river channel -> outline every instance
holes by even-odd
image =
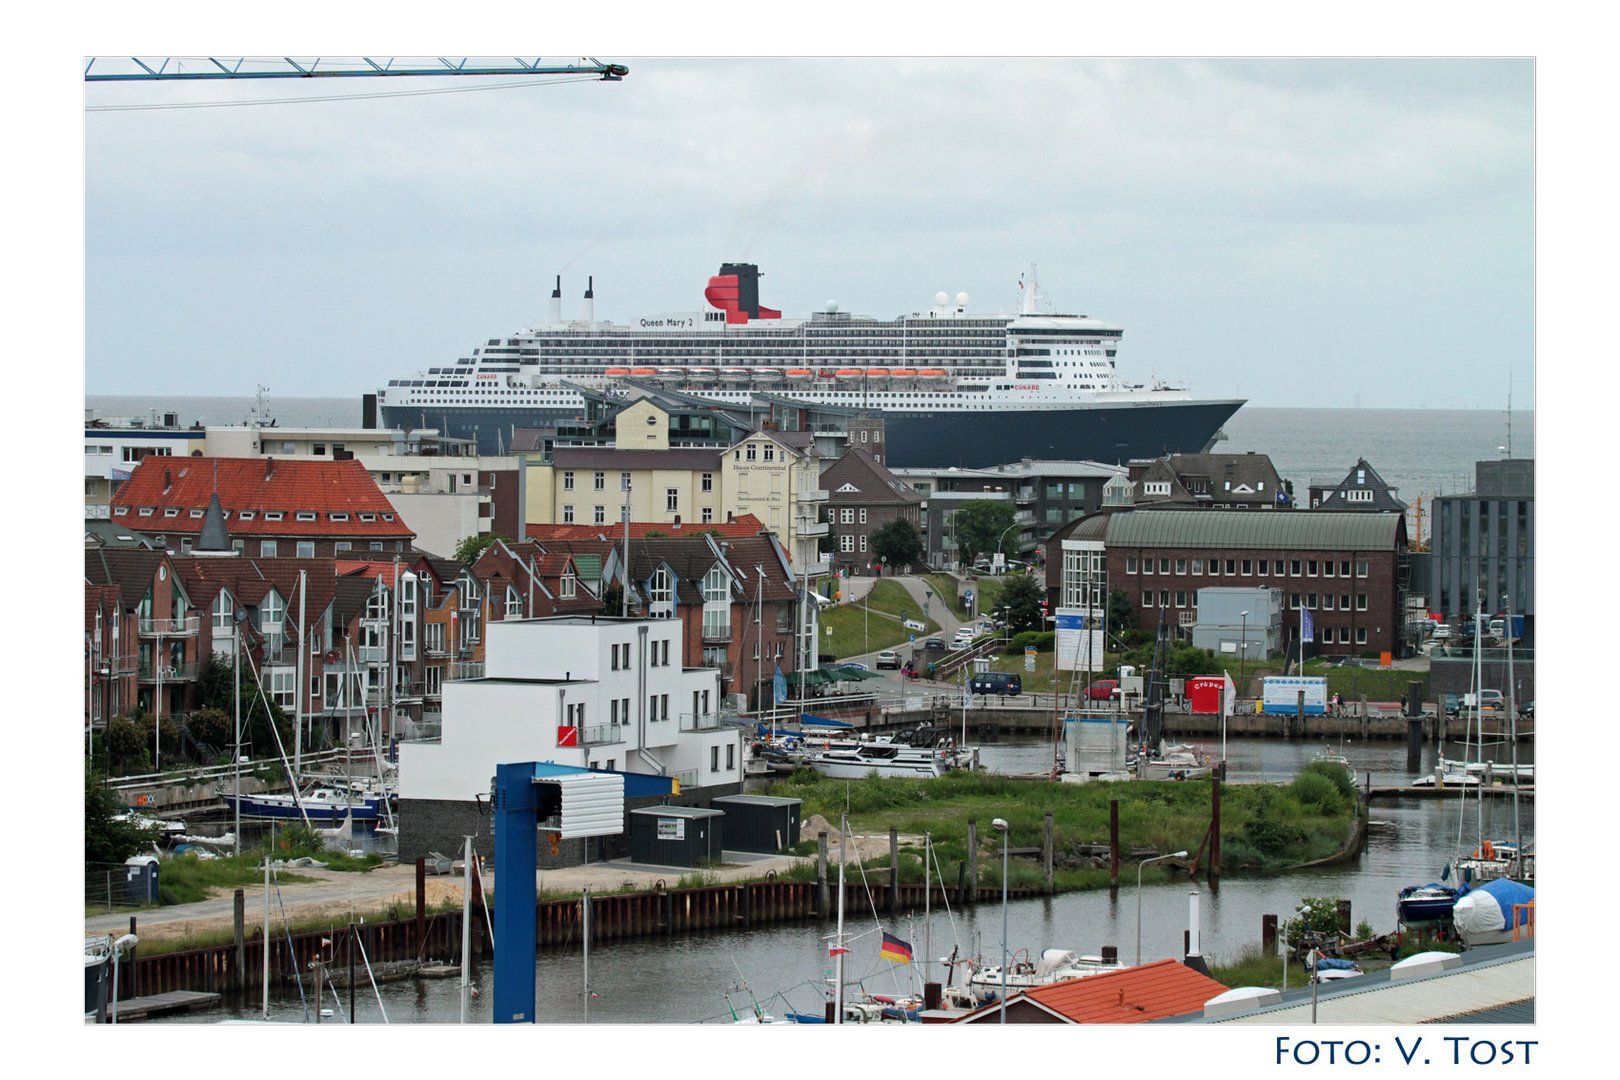
[[[1395,895],[1404,886],[1434,880],[1459,843],[1473,847],[1481,818],[1487,835],[1506,839],[1515,833],[1514,799],[1469,800],[1465,819],[1459,796],[1437,799],[1378,800],[1372,806],[1366,848],[1354,862],[1256,879],[1227,875],[1215,891],[1202,881],[1149,882],[1137,890],[1135,866],[1122,868],[1120,889],[1012,901],[1007,910],[1009,949],[1037,954],[1049,946],[1093,954],[1112,944],[1125,962],[1144,960],[1180,956],[1193,892],[1199,900],[1203,955],[1213,960],[1231,959],[1259,942],[1264,914],[1289,917],[1304,896],[1349,899],[1354,922],[1367,921],[1380,933],[1395,929]],[[834,931],[832,921],[597,944],[589,954],[589,998],[581,992],[586,958],[578,946],[542,950],[536,970],[541,1023],[728,1023],[757,1000],[768,1013],[819,1012],[830,969],[825,940]],[[883,927],[912,943],[917,962],[907,967],[880,960],[876,920],[871,909],[846,912],[846,977],[874,993],[903,991],[923,973],[943,982],[941,959],[952,953],[1000,958],[1002,905],[993,903],[970,909],[901,916]],[[455,1023],[460,1012],[458,979],[383,984],[380,995],[357,993],[353,1010],[357,1023],[408,1023]],[[1233,739],[1227,746],[1231,781],[1285,781],[1325,747],[1320,743]],[[1334,746],[1373,787],[1410,783],[1404,742],[1385,740]],[[980,760],[991,770],[1016,774],[1040,773],[1050,767],[1050,746],[1029,741],[985,745]],[[470,1004],[469,1020],[488,1024],[493,970],[487,961],[474,974],[480,993]],[[296,989],[271,1002],[271,1018],[297,1022],[306,1014]],[[1519,800],[1517,827],[1528,844],[1535,840],[1533,800]],[[328,1022],[347,1022],[350,999],[327,992]],[[224,1016],[258,1017],[258,1003],[225,1008]],[[1433,768],[1437,748],[1425,746],[1418,774]],[[1533,760],[1533,746],[1525,741],[1519,748],[1520,761]],[[1461,757],[1459,747],[1446,746],[1446,757]]]

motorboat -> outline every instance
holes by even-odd
[[[1474,946],[1505,943],[1534,935],[1534,887],[1503,877],[1483,883],[1459,896],[1452,913],[1452,924],[1465,945]]]
[[[1137,771],[1138,779],[1167,780],[1185,780],[1206,778],[1211,775],[1212,767],[1206,756],[1195,747],[1184,744],[1165,744],[1157,754],[1145,761],[1138,757]]]
[[[947,771],[948,753],[944,748],[916,748],[893,743],[875,743],[861,743],[850,749],[830,749],[811,755],[806,762],[822,776],[840,779],[859,779],[871,774],[917,778],[939,777]]]
[[[1031,959],[1027,950],[1022,950],[1007,961],[1006,985],[1009,990],[1027,988],[1121,970],[1127,966],[1118,961],[1115,955],[1080,955],[1066,949],[1048,948],[1042,952],[1038,960]],[[1002,982],[1002,972],[1000,964],[982,964],[970,962],[967,983],[970,988],[999,992]]]

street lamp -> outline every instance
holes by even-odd
[[[1008,526],[1001,534],[998,538],[996,546],[996,551],[1001,552],[1001,544],[1008,532],[1020,527],[1020,523],[1016,522]]]
[[[1247,646],[1246,623],[1248,611],[1240,611],[1241,621],[1240,666],[1240,676],[1238,688],[1238,697],[1241,698],[1242,691],[1246,685],[1246,656]]]
[[[1000,1005],[1000,1023],[1005,1024],[1007,1003],[1008,923],[1008,844],[1009,827],[1006,819],[994,818],[991,826],[1003,836],[1002,909],[1003,921]]]
[[[1152,857],[1141,861],[1138,868],[1137,899],[1137,926],[1136,965],[1141,966],[1141,948],[1142,918],[1141,895],[1143,869],[1148,863],[1173,858],[1185,858],[1189,852],[1183,850],[1176,852]]]

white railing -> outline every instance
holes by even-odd
[[[195,635],[199,629],[199,617],[195,615],[177,619],[159,619],[143,618],[139,620],[138,631],[141,635],[184,636]]]
[[[701,731],[716,730],[730,721],[723,713],[681,713],[679,721],[681,731]]]

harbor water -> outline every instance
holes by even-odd
[[[1367,922],[1379,933],[1395,929],[1395,895],[1405,886],[1433,881],[1460,844],[1471,851],[1481,828],[1495,839],[1514,835],[1513,799],[1463,800],[1460,794],[1443,798],[1382,800],[1372,803],[1366,848],[1351,862],[1258,878],[1227,874],[1215,889],[1150,867],[1138,891],[1134,864],[1122,866],[1120,888],[1013,901],[1008,906],[1008,948],[1013,953],[1057,947],[1091,955],[1112,944],[1126,963],[1141,959],[1181,957],[1191,892],[1198,894],[1203,955],[1212,962],[1231,960],[1259,943],[1264,915],[1289,918],[1304,897],[1349,899],[1354,923]],[[582,987],[586,956],[579,944],[542,950],[537,963],[538,1012],[541,1023],[689,1024],[730,1022],[757,1003],[768,1013],[821,1012],[830,968],[826,947],[834,924],[812,922],[595,944],[589,952],[589,998]],[[869,907],[846,911],[846,979],[873,994],[914,990],[922,975],[943,982],[948,972],[939,961],[952,954],[1000,960],[1002,906],[985,902],[976,907],[884,917]],[[454,1023],[460,1015],[458,978],[383,983],[379,997],[364,987],[354,995],[355,1022],[419,1023]],[[1247,739],[1228,743],[1229,778],[1285,782],[1324,748],[1321,743]],[[1332,746],[1374,787],[1410,783],[1404,742],[1384,740]],[[992,770],[1023,775],[1043,771],[1051,762],[1047,743],[1010,742],[985,746],[981,759]],[[487,959],[476,968],[469,1018],[488,1024],[494,971]],[[878,918],[885,929],[911,943],[917,961],[909,966],[879,960]],[[302,1021],[307,1007],[295,989],[272,1001],[271,1019]],[[1534,802],[1523,798],[1518,804],[1518,826],[1528,843],[1535,837]],[[328,990],[329,1021],[347,1022],[350,997]],[[252,1018],[261,1013],[257,1000],[225,1007],[224,1015]],[[1419,772],[1434,767],[1436,747],[1424,747]],[[1520,761],[1531,761],[1534,747],[1527,740],[1519,748]],[[1458,757],[1458,747],[1446,746],[1445,756]]]

